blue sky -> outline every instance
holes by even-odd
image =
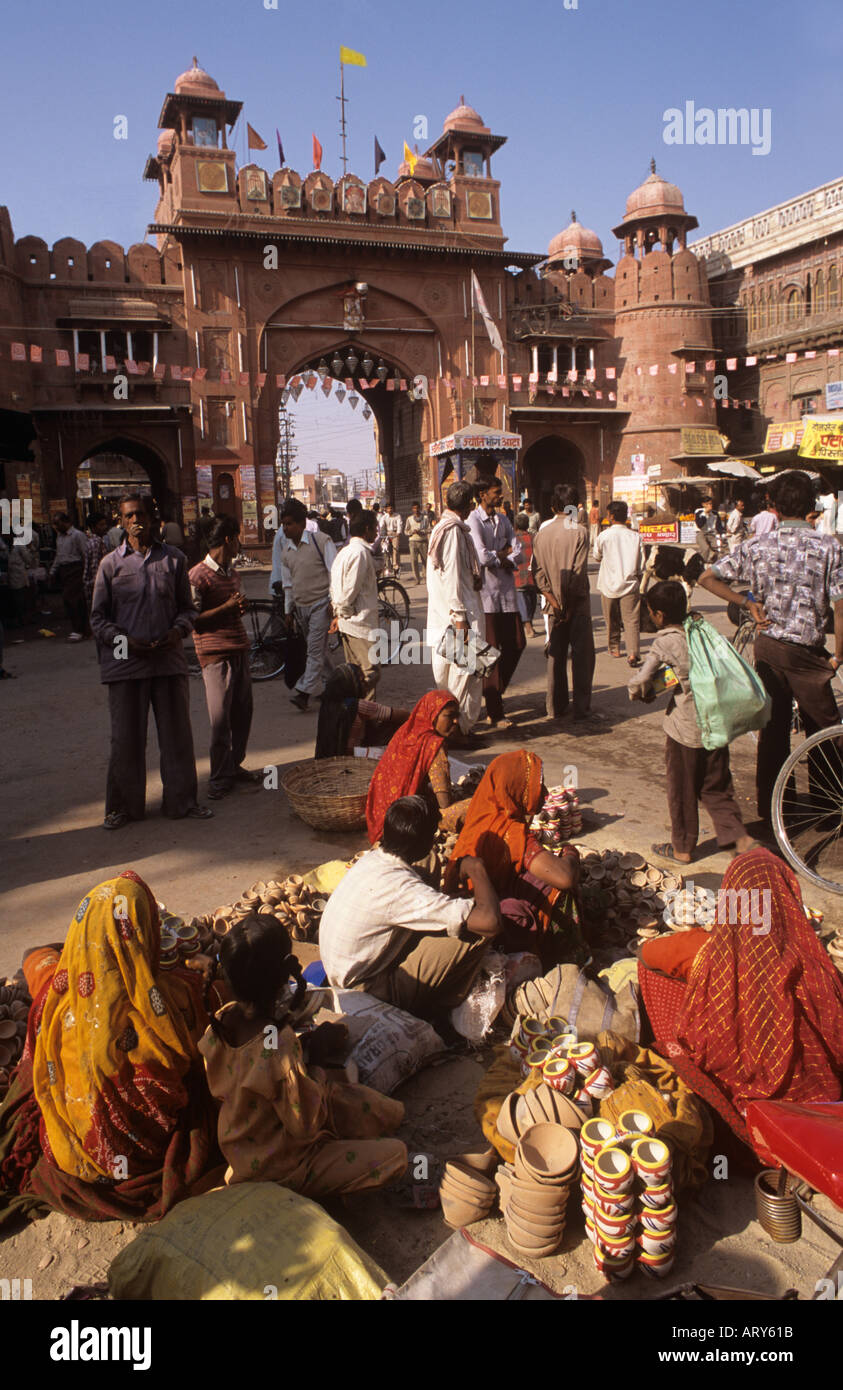
[[[281,131],[288,164],[309,172],[312,131],[321,138],[326,171],[341,174],[338,114],[338,49],[341,42],[366,54],[369,67],[347,69],[350,169],[371,178],[373,134],[389,155],[383,172],[394,175],[416,116],[427,116],[432,140],[463,92],[494,132],[510,137],[492,164],[502,184],[502,219],[511,249],[543,251],[572,211],[602,237],[607,257],[618,259],[611,227],[621,220],[627,194],[647,176],[650,156],[680,188],[704,235],[840,175],[840,81],[843,15],[841,0],[711,0],[704,6],[649,0],[577,0],[577,9],[565,9],[565,0],[534,0],[386,5],[368,0],[325,0],[310,7],[272,0],[147,0],[133,7],[88,0],[85,5],[6,6],[3,24],[4,139],[0,148],[0,202],[8,204],[15,235],[38,234],[50,244],[63,235],[128,244],[142,239],[155,206],[155,186],[140,179],[145,158],[155,147],[160,101],[194,54],[231,98],[245,101],[243,114],[268,142],[264,167],[275,169],[275,126]],[[772,145],[769,155],[755,157],[749,148],[663,144],[665,110],[690,100],[700,106],[770,108]],[[128,117],[128,140],[112,138],[116,115]]]

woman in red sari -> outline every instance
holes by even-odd
[[[429,786],[442,813],[451,805],[451,792],[446,741],[458,726],[459,706],[453,695],[447,690],[429,691],[417,702],[405,723],[394,734],[378,763],[370,784],[366,810],[369,839],[373,845],[381,838],[386,810],[399,798],[424,793]]]
[[[792,871],[766,849],[758,848],[736,857],[724,876],[712,933],[686,933],[701,943],[690,962],[663,960],[656,940],[641,950],[645,969],[688,979],[683,1000],[676,1015],[672,1039],[663,1028],[662,1049],[681,1076],[748,1142],[744,1116],[751,1100],[838,1101],[843,1095],[843,981],[817,938],[805,914],[798,882]]]
[[[500,943],[505,951],[529,950],[538,954],[546,970],[563,963],[585,964],[589,954],[580,930],[576,893],[579,876],[579,853],[569,845],[559,857],[543,848],[528,826],[542,804],[545,794],[541,759],[524,749],[500,755],[491,762],[470,803],[465,822],[446,871],[444,885],[446,892],[457,888],[459,860],[465,855],[481,857],[500,898],[504,929]]]

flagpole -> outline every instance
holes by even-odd
[[[344,65],[341,59],[340,63],[341,79],[341,93],[339,98],[341,105],[341,131],[343,175],[347,174],[347,161],[345,105],[344,88]]]

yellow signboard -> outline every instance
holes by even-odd
[[[701,427],[697,428],[689,427],[681,427],[681,450],[684,455],[709,455],[718,456],[723,453],[723,445],[721,437],[716,428]]]
[[[834,462],[843,462],[843,420],[836,423],[828,421],[805,421],[804,433],[799,451],[799,457]]]
[[[801,419],[768,425],[765,443],[765,453],[773,453],[798,447],[803,438],[804,426]]]

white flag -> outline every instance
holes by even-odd
[[[489,339],[494,349],[503,355],[504,348],[500,333],[489,311],[480,285],[475,272],[472,270],[471,274],[472,294],[472,307],[478,311],[483,319]]]

